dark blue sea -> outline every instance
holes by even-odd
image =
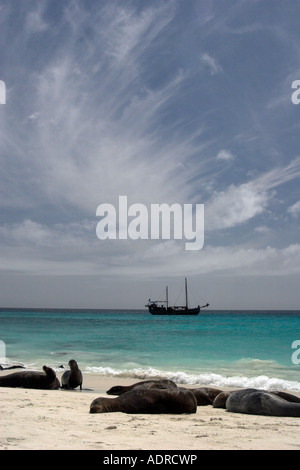
[[[206,311],[197,316],[186,317],[180,316],[152,316],[145,310],[138,311],[120,310],[97,310],[0,309],[0,336],[3,357],[0,362],[8,365],[21,363],[28,368],[40,370],[44,363],[58,371],[62,365],[67,369],[69,359],[75,358],[84,374],[96,374],[141,379],[167,377],[179,383],[236,387],[252,387],[270,389],[284,389],[292,391],[300,391],[300,352],[300,311]]]

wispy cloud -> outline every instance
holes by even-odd
[[[300,176],[300,159],[298,157],[285,167],[277,167],[247,182],[237,186],[232,184],[225,190],[220,192],[216,191],[206,205],[206,230],[212,230],[233,227],[243,223],[264,212],[274,197],[273,189],[288,182]]]
[[[239,186],[231,185],[226,191],[216,192],[206,206],[206,230],[215,230],[219,229],[230,228],[243,223],[263,212],[267,206],[268,202],[268,193],[265,191],[258,190],[253,183],[246,183]]]
[[[211,75],[215,75],[222,72],[223,70],[221,66],[218,62],[216,62],[218,61],[207,53],[203,53],[201,57],[201,61],[209,70]]]
[[[189,158],[191,152],[195,152],[195,145],[189,144],[184,148],[182,140],[170,138],[168,144],[162,143],[161,131],[156,124],[165,108],[172,103],[183,84],[185,78],[182,72],[178,71],[163,83],[158,83],[154,88],[147,85],[144,78],[151,69],[148,63],[143,64],[143,58],[172,19],[173,5],[144,8],[140,13],[126,5],[107,3],[96,14],[98,22],[89,14],[81,10],[82,4],[76,3],[78,12],[72,22],[80,20],[80,28],[71,30],[66,42],[53,49],[46,65],[40,72],[29,73],[28,83],[31,96],[31,108],[27,122],[22,124],[19,134],[27,133],[25,149],[20,135],[19,143],[14,129],[7,133],[7,138],[19,146],[18,151],[21,168],[30,164],[31,173],[29,178],[34,180],[47,199],[74,204],[81,210],[93,213],[100,202],[116,198],[119,193],[131,194],[133,200],[153,196],[153,186],[156,185],[155,197],[165,201],[176,196],[180,185],[186,197],[183,186],[179,184],[178,165]],[[87,26],[91,27],[90,33],[85,39],[82,55],[78,54],[79,33]],[[66,18],[57,25],[58,31],[66,26],[66,21],[70,22],[70,12],[68,8]],[[168,177],[173,177],[175,186],[165,184]],[[140,191],[139,181],[143,181],[143,192]],[[179,155],[178,146],[186,152]],[[24,150],[27,154],[25,164]]]
[[[234,160],[235,157],[234,156],[231,151],[226,149],[223,149],[219,151],[216,157],[218,161],[219,160],[223,160],[228,161]]]
[[[41,2],[39,2],[36,6],[36,8],[28,12],[25,18],[25,28],[28,34],[32,34],[44,32],[48,27],[48,26],[43,17],[44,10],[46,4]]]
[[[292,205],[288,208],[288,212],[292,215],[292,217],[296,218],[300,216],[300,201],[298,201]]]

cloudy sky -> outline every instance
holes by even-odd
[[[294,0],[148,0],[0,0],[0,78],[6,84],[6,104],[0,104],[1,213],[0,234],[0,307],[143,308],[148,298],[156,298],[168,283],[172,302],[183,287],[184,276],[188,277],[194,303],[209,301],[213,309],[299,309],[300,253],[300,153],[299,149],[300,107],[292,102],[292,82],[300,79],[300,52],[299,31],[300,1]],[[96,234],[98,205],[108,203],[118,208],[119,195],[126,195],[129,205],[139,203],[149,208],[153,204],[205,204],[204,245],[201,250],[187,251],[183,240],[118,240],[100,240]]]

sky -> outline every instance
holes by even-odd
[[[191,304],[209,302],[211,309],[299,309],[300,261],[300,153],[299,149],[300,107],[292,97],[294,80],[300,80],[299,1],[295,0],[109,0],[0,0],[0,79],[5,85],[5,103],[0,103],[0,307],[94,308],[143,309],[148,299],[160,297],[168,284],[171,304],[183,295],[184,277],[188,278]],[[119,196],[127,196],[128,206],[141,203],[149,210],[155,204],[204,205],[204,244],[200,250],[185,250],[185,239],[151,239],[99,239],[95,231],[100,218],[96,214],[99,205],[110,204],[118,210]]]

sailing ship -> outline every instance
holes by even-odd
[[[186,302],[184,306],[169,306],[168,295],[168,286],[166,286],[166,300],[158,300],[152,301],[150,298],[148,302],[145,306],[149,308],[149,313],[153,315],[199,315],[201,308],[204,308],[210,305],[208,303],[202,306],[198,305],[199,306],[193,308],[189,308],[188,303],[188,295],[187,282],[187,278],[185,278],[185,294]]]

